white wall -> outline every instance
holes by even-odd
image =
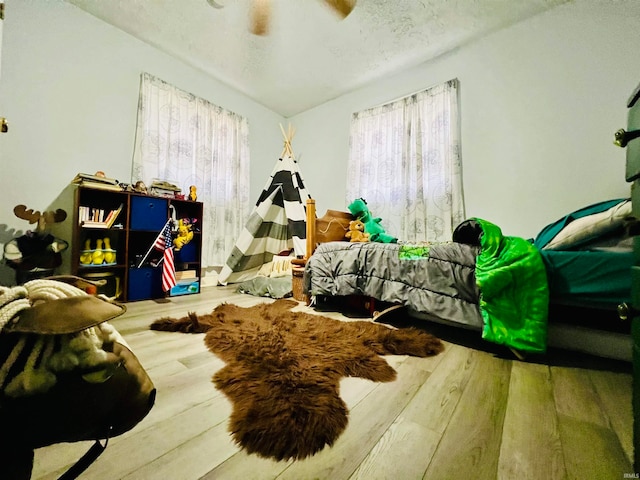
[[[578,0],[471,43],[445,56],[402,72],[291,118],[298,131],[295,141],[296,152],[301,155],[301,169],[321,215],[327,208],[342,209],[348,205],[345,183],[337,179],[345,178],[349,146],[349,127],[351,114],[456,77],[460,80],[461,102],[463,172],[467,216],[477,216],[499,224],[507,235],[532,236],[548,223],[577,208],[606,199],[627,196],[630,188],[624,181],[625,152],[612,144],[614,130],[626,126],[626,100],[640,81],[640,2],[633,0],[610,1]]]
[[[467,216],[479,216],[499,224],[508,235],[532,236],[553,219],[589,203],[629,194],[624,178],[624,151],[612,145],[613,131],[626,125],[626,99],[640,81],[640,28],[640,1],[578,0],[474,42],[436,60],[411,68],[289,119],[297,130],[293,145],[309,190],[317,200],[318,210],[346,208],[345,183],[350,114],[456,77],[460,79],[464,181]],[[282,148],[279,116],[223,84],[60,0],[6,0],[0,91],[0,115],[10,119],[10,133],[0,135],[0,245],[30,227],[11,213],[17,203],[36,209],[68,208],[69,182],[77,172],[105,171],[109,175],[129,182],[140,72],[145,71],[249,118],[251,141],[251,196],[256,198]],[[0,264],[0,285],[13,278],[13,272]]]
[[[131,182],[131,163],[134,141],[140,73],[146,71],[174,85],[248,118],[250,127],[251,157],[251,198],[257,198],[282,149],[282,135],[278,125],[283,118],[225,85],[61,0],[7,0],[2,49],[2,76],[0,80],[0,116],[7,117],[10,123],[9,132],[0,136],[0,245],[31,227],[13,215],[13,206],[22,203],[33,209],[69,208],[70,194],[69,183],[77,172],[93,173],[99,170],[124,182]],[[0,264],[0,285],[13,280],[13,271]],[[66,220],[61,235],[70,240],[71,221]],[[69,250],[64,256],[67,266]]]

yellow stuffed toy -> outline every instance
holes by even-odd
[[[369,234],[364,232],[365,226],[363,222],[359,220],[349,221],[349,230],[346,232],[345,237],[350,239],[350,242],[369,242]]]
[[[178,221],[177,236],[174,241],[174,251],[180,251],[182,247],[188,243],[192,240],[194,235],[191,224],[187,224],[181,219]]]

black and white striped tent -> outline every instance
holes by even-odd
[[[306,245],[306,200],[310,197],[306,189],[296,161],[293,156],[287,139],[282,157],[278,160],[270,178],[260,196],[255,207],[219,275],[219,282],[223,284],[241,282],[253,278],[264,264],[270,262],[274,255],[293,248],[296,256],[305,255]]]

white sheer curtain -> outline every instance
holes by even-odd
[[[456,79],[382,106],[372,108],[353,115],[351,126],[350,153],[347,180],[347,204],[360,197],[365,199],[373,215],[382,218],[381,224],[387,232],[406,242],[451,240],[452,231],[464,218],[458,108],[458,81]]]
[[[0,0],[0,67],[1,65],[2,44],[3,34],[4,12],[4,0]]]
[[[188,193],[190,185],[196,185],[198,199],[204,206],[202,230],[203,234],[202,263],[203,267],[223,265],[232,249],[248,215],[249,205],[249,187],[248,183],[250,158],[247,119],[179,89],[146,73],[142,73],[137,128],[133,160],[132,183],[141,180],[148,186],[154,177],[178,183],[184,193]]]

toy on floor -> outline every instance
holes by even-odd
[[[358,198],[351,203],[348,208],[352,215],[364,223],[364,232],[369,234],[369,240],[373,242],[388,243],[397,243],[397,238],[386,233],[384,228],[380,224],[381,218],[377,217],[373,217],[364,199]]]
[[[349,222],[349,230],[346,232],[345,237],[348,238],[350,242],[368,242],[370,234],[364,232],[365,226],[363,222],[359,220],[354,220]]]

